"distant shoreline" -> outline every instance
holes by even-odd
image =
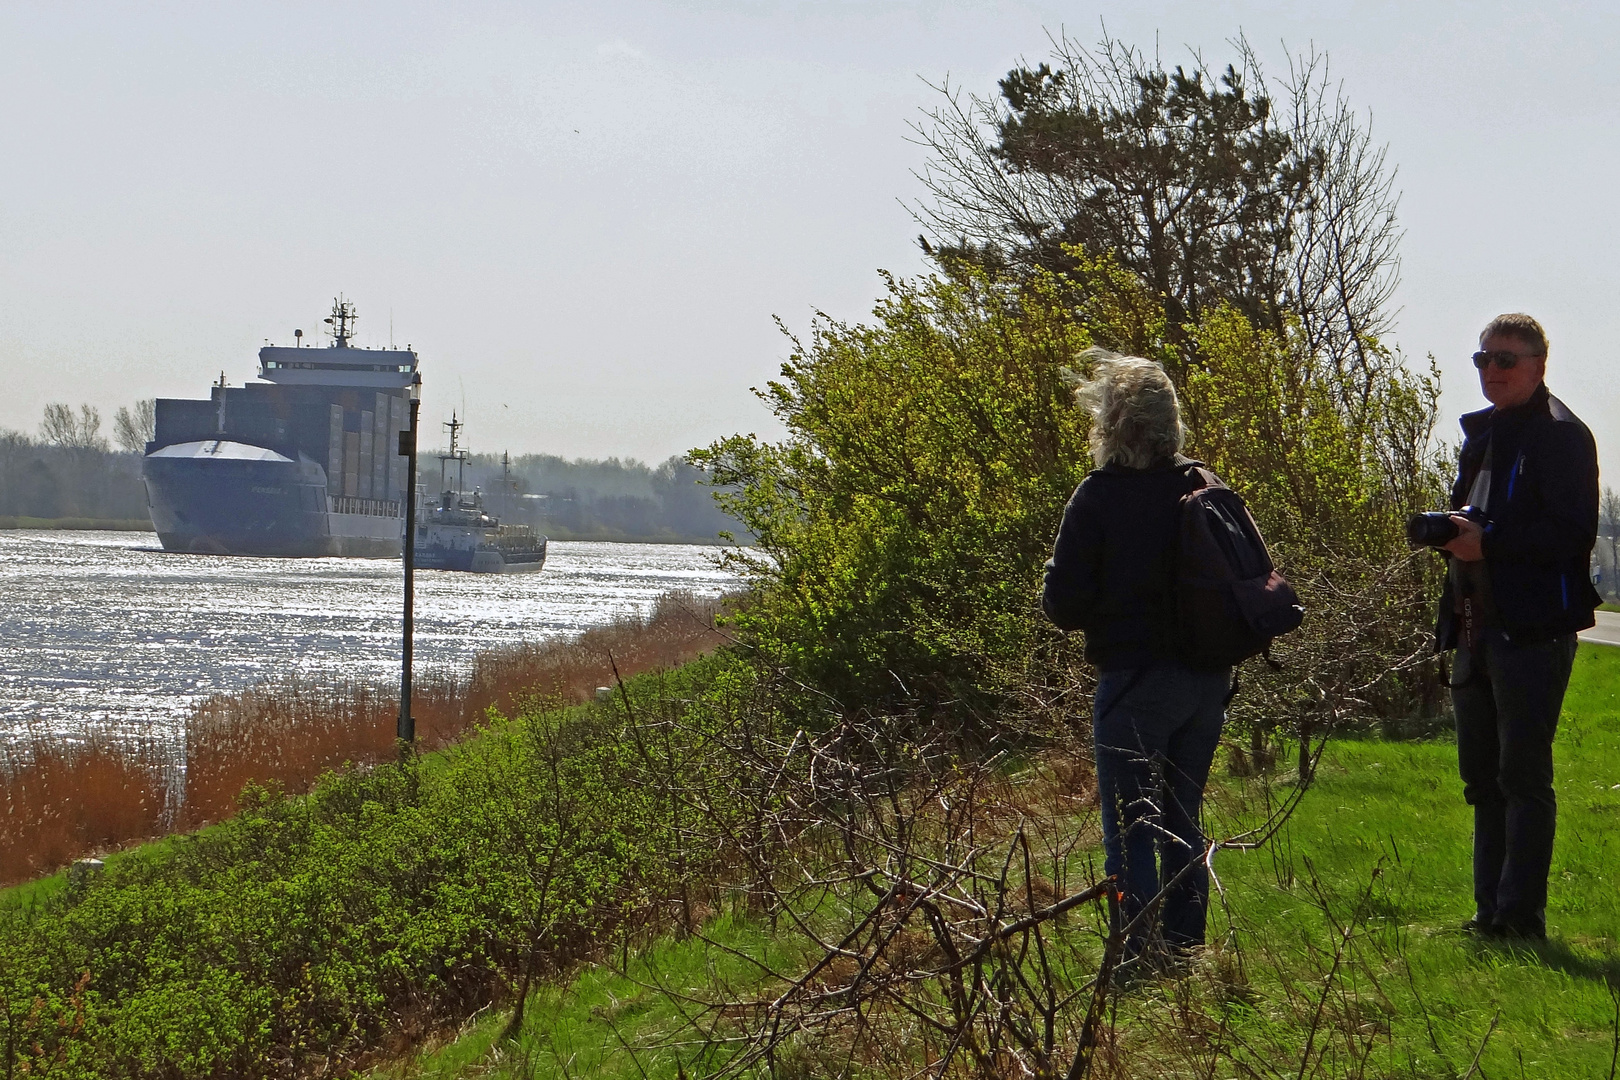
[[[154,532],[150,519],[113,519],[82,517],[40,518],[21,516],[0,516],[0,530],[62,530]]]
[[[40,518],[17,516],[0,516],[0,531],[19,530],[66,530],[154,532],[150,521],[145,519],[109,519],[82,517]],[[700,546],[721,546],[724,542],[718,537],[705,538],[665,535],[627,535],[606,531],[585,531],[576,533],[564,530],[549,535],[550,540],[565,541],[695,545]]]

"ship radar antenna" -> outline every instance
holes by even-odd
[[[456,413],[453,409],[451,421],[444,423],[449,432],[449,456],[454,457],[458,454],[458,434],[464,424],[458,420]]]
[[[332,348],[347,348],[352,337],[354,324],[357,320],[357,313],[352,302],[347,300],[341,294],[334,300],[332,315],[324,320],[331,328],[328,332],[333,336]]]

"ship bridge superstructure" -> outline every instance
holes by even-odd
[[[352,345],[352,328],[357,317],[353,304],[340,296],[335,300],[332,315],[326,318],[332,340],[327,348],[302,347],[302,330],[296,331],[300,343],[292,347],[267,345],[259,351],[260,379],[280,385],[370,387],[381,389],[403,389],[419,384],[418,356],[408,345],[405,350],[360,348]]]

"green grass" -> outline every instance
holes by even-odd
[[[1548,912],[1550,942],[1534,949],[1480,944],[1459,931],[1471,912],[1471,811],[1464,803],[1452,744],[1344,741],[1333,746],[1317,783],[1273,850],[1219,856],[1216,865],[1229,889],[1233,920],[1215,919],[1215,929],[1231,925],[1250,953],[1272,946],[1295,977],[1318,966],[1304,963],[1307,950],[1330,944],[1324,914],[1310,899],[1313,883],[1336,902],[1336,915],[1343,919],[1365,891],[1369,910],[1363,993],[1392,1005],[1384,1056],[1466,1066],[1495,1018],[1497,1026],[1480,1060],[1486,1074],[1539,1076],[1608,1076],[1615,1043],[1616,1004],[1609,987],[1620,986],[1620,833],[1620,648],[1580,647],[1555,750],[1560,817]],[[1275,1003],[1284,997],[1277,974],[1251,964],[1262,1000]]]
[[[1471,910],[1471,812],[1463,802],[1454,746],[1445,742],[1397,743],[1345,739],[1330,746],[1315,784],[1283,833],[1264,851],[1219,853],[1214,864],[1227,898],[1210,919],[1211,958],[1195,979],[1133,993],[1118,1003],[1115,1034],[1150,1076],[1177,1017],[1199,1008],[1243,1040],[1255,1076],[1288,1059],[1290,1077],[1307,1038],[1329,1056],[1318,1076],[1349,1075],[1353,1062],[1332,1048],[1350,1032],[1370,1046],[1366,1076],[1463,1076],[1479,1053],[1478,1077],[1607,1077],[1616,1044],[1616,1000],[1610,993],[1620,979],[1620,648],[1581,646],[1556,745],[1560,822],[1548,913],[1551,941],[1537,949],[1481,944],[1460,932]],[[622,1048],[678,1029],[679,1007],[652,983],[701,992],[747,975],[730,950],[787,957],[803,946],[789,938],[773,939],[759,924],[727,914],[704,931],[719,947],[665,937],[630,956],[626,975],[613,973],[618,964],[587,967],[532,1000],[520,1039],[502,1042],[508,1013],[486,1013],[456,1039],[379,1074],[391,1077],[677,1076],[679,1055],[668,1051],[634,1062]],[[1218,780],[1211,799],[1214,829],[1234,829],[1262,814],[1267,792],[1261,781]],[[1335,972],[1333,947],[1345,925],[1355,928]],[[1326,986],[1330,1024],[1309,1035]]]
[[[684,1011],[692,1007],[679,999],[684,991],[711,992],[720,985],[746,989],[757,986],[756,968],[736,953],[758,958],[781,968],[805,955],[794,940],[773,937],[761,924],[731,913],[712,918],[697,935],[684,938],[663,936],[612,964],[589,966],[570,979],[532,991],[525,1012],[526,1023],[518,1040],[502,1040],[512,1014],[506,1009],[482,1013],[454,1039],[415,1058],[376,1070],[376,1078],[409,1077],[438,1080],[469,1075],[593,1077],[597,1080],[629,1080],[652,1076],[701,1075],[706,1058],[695,1045],[675,1045],[631,1055],[623,1047],[648,1044],[663,1036],[674,1036],[677,1043],[693,1038],[684,1025]],[[661,993],[655,986],[667,987],[678,993]]]
[[[22,908],[41,903],[67,888],[69,871],[65,868],[55,873],[15,885],[0,887],[0,910],[9,907]],[[120,851],[95,856],[109,869],[131,859],[149,859],[158,858],[174,849],[178,838],[171,836],[143,842]],[[210,826],[198,832],[203,834],[216,826]]]

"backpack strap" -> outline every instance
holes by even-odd
[[[1229,689],[1222,702],[1222,712],[1226,710],[1237,695],[1240,689],[1240,681],[1238,665],[1233,665],[1232,672],[1232,679]]]

